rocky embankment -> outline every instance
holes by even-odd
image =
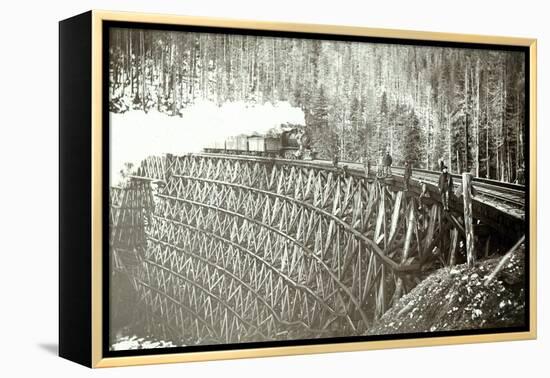
[[[452,268],[443,268],[433,273],[409,293],[401,298],[368,332],[373,335],[401,333],[410,333],[509,327],[521,326],[525,324],[526,315],[525,298],[525,251],[522,245],[490,283],[486,287],[485,280],[494,270],[501,257],[493,258],[478,262],[474,268],[468,268],[466,264],[456,266]]]

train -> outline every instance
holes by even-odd
[[[230,136],[223,140],[214,140],[202,150],[206,153],[218,153],[257,156],[276,158],[296,159],[311,155],[310,142],[309,133],[302,128],[295,127],[287,130],[282,130],[279,134],[261,135],[246,135]]]

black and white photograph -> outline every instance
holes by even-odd
[[[475,44],[432,43],[423,41],[191,27],[160,28],[118,24],[108,28],[106,82],[109,148],[108,199],[108,351],[270,343],[372,340],[520,331],[529,329],[529,203],[528,54],[524,48]]]

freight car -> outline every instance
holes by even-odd
[[[282,148],[282,141],[280,137],[258,136],[249,136],[248,139],[248,151],[250,155],[265,156],[275,157],[279,156]]]
[[[227,138],[225,142],[225,148],[228,153],[238,154],[243,151],[248,151],[248,137],[245,135],[240,135],[238,136],[232,136]]]
[[[203,150],[208,153],[215,153],[221,151],[225,151],[226,147],[226,141],[224,140],[214,140],[209,143],[209,146],[205,147]]]

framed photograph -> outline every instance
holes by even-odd
[[[98,367],[526,339],[536,338],[536,40],[324,25],[275,23],[161,15],[92,11],[60,22],[60,356],[88,366]]]

